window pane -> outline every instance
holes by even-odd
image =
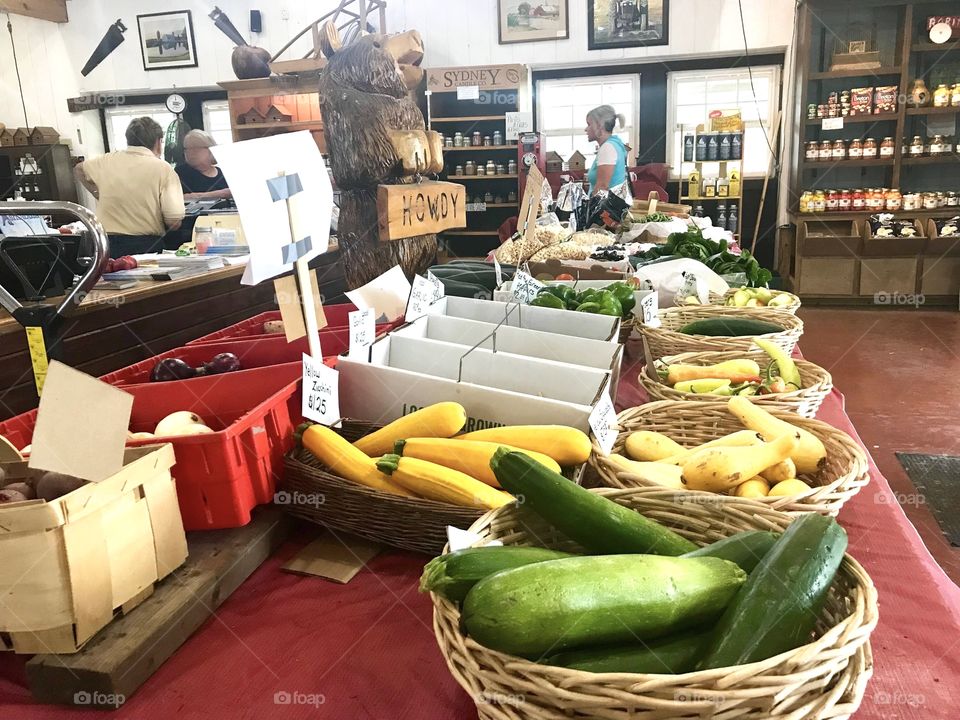
[[[707,117],[703,106],[682,106],[677,108],[677,112],[676,119],[678,124],[683,125],[696,126],[705,122]]]
[[[590,105],[590,107],[594,107],[598,105],[603,104],[601,92],[601,85],[596,82],[591,84],[581,84],[575,88],[576,98],[577,102],[582,105]]]
[[[554,151],[561,155],[566,161],[573,152],[572,136],[567,136],[555,136],[557,137],[547,136],[545,144],[545,148],[547,152]]]
[[[676,86],[675,101],[679,104],[704,104],[706,101],[706,83],[701,80],[696,81],[678,81]]]
[[[543,129],[562,128],[571,128],[575,126],[576,121],[574,118],[573,109],[569,106],[545,106],[541,123]]]
[[[766,75],[759,75],[754,72],[754,81],[753,86],[756,91],[756,95],[757,99],[762,101],[769,99],[770,87],[770,78]],[[753,97],[753,93],[751,86],[750,78],[747,77],[740,80],[739,88],[741,101],[752,101]]]
[[[625,103],[632,103],[633,99],[633,92],[632,83],[609,83],[604,86],[603,93],[603,102],[608,104]]]

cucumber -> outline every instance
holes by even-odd
[[[491,460],[491,466],[502,488],[522,500],[523,504],[552,525],[567,537],[577,542],[591,554],[610,554],[629,553],[677,556],[697,549],[694,544],[667,528],[634,511],[579,486],[525,455],[499,448]]]
[[[543,562],[500,572],[481,580],[465,597],[461,619],[470,637],[490,649],[533,659],[564,649],[642,641],[675,633],[714,621],[721,615],[747,576],[736,564],[717,558],[680,558],[649,555],[611,555],[599,557],[577,557]]]
[[[683,555],[683,557],[718,557],[733,562],[742,568],[746,573],[751,573],[772,548],[780,535],[771,532],[761,531],[748,531],[739,533]]]
[[[712,669],[761,661],[805,644],[809,640],[847,546],[847,534],[834,519],[811,513],[795,519],[749,577],[714,629],[714,635],[698,669]]]
[[[445,295],[490,300],[493,296],[492,291],[483,285],[472,282],[463,282],[442,277],[438,277],[444,287]]]
[[[490,575],[505,570],[545,561],[572,557],[569,553],[534,547],[509,546],[499,547],[468,548],[432,559],[425,567],[420,582],[420,592],[434,592],[454,602],[461,602],[472,587],[479,581]]]
[[[750,318],[718,317],[693,321],[681,328],[679,332],[690,335],[717,336],[737,337],[742,336],[756,336],[782,332],[785,328],[775,324]]]
[[[597,673],[681,674],[692,671],[701,656],[711,635],[711,629],[697,629],[642,643],[572,650],[551,655],[541,661],[543,664]]]

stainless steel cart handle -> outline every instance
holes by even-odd
[[[56,315],[62,315],[75,304],[79,304],[88,292],[93,288],[105,269],[109,255],[108,238],[101,224],[93,212],[85,207],[75,203],[59,201],[0,202],[0,215],[47,215],[58,212],[71,214],[83,224],[93,241],[93,256],[83,277],[69,290],[56,310]],[[8,312],[13,313],[24,306],[4,288],[0,285],[0,303]]]

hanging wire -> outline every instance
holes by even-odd
[[[750,56],[742,4],[742,0],[738,0],[739,15],[744,45],[744,54],[746,61],[753,97],[758,113],[758,118],[760,115],[760,105],[757,96],[754,83],[754,78],[751,65],[749,60]],[[776,161],[775,171],[779,172],[780,164],[777,153],[774,149],[764,120],[761,118],[760,123],[760,127],[763,132],[766,142],[772,156]]]
[[[10,37],[15,69],[18,82],[19,90],[23,111],[25,127],[29,128],[29,124],[25,102],[25,98],[19,69],[17,53],[14,38],[12,25],[9,13],[7,13],[7,27]]]

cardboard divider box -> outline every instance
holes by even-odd
[[[604,370],[611,372],[611,393],[615,396],[619,380],[623,353],[623,345],[606,342],[508,326],[498,326],[488,323],[445,316],[425,316],[392,332],[393,337],[413,337],[450,343],[469,348],[475,346],[483,349]]]
[[[611,391],[611,373],[607,371],[482,349],[470,350],[460,345],[412,337],[388,335],[371,345],[369,359],[341,358],[339,362],[341,412],[344,417],[376,423],[386,423],[429,405],[445,401],[460,402],[467,411],[467,431],[512,424],[563,424],[589,432],[589,415],[602,395]]]
[[[620,319],[598,314],[576,313],[559,309],[535,307],[513,303],[446,296],[427,308],[427,315],[443,315],[534,330],[615,343],[619,342]]]

